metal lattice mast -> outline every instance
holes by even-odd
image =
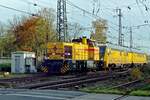
[[[57,3],[57,32],[58,40],[61,41],[66,41],[67,31],[67,21],[66,6],[66,0],[58,0]]]
[[[132,27],[130,27],[130,49],[134,48],[133,47],[133,40],[132,31]]]
[[[118,45],[123,46],[124,44],[124,34],[122,32],[122,16],[121,9],[118,9],[119,13],[118,15],[119,17],[119,32],[118,41]]]

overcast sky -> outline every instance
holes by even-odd
[[[96,14],[104,19],[108,20],[109,29],[107,33],[108,37],[108,41],[115,43],[117,43],[118,33],[118,15],[117,17],[118,12],[115,10],[118,9],[118,8],[122,10],[122,22],[123,26],[128,26],[126,27],[141,25],[150,23],[150,7],[150,0],[68,0],[70,1],[74,4],[92,13]],[[42,7],[46,7],[53,8],[56,12],[57,4],[57,0],[0,0],[0,5],[4,5],[10,7],[29,12],[34,13],[39,9]],[[150,26],[143,26],[139,27],[134,27],[133,30],[133,34],[134,46],[135,46],[144,50],[145,51],[150,53]],[[68,21],[71,22],[79,23],[84,27],[91,27],[91,22],[96,19],[95,18],[88,14],[74,7],[67,4],[67,9]],[[15,15],[19,16],[23,14],[22,13],[4,8],[0,6],[0,21],[6,23],[8,19],[13,19],[11,18]],[[125,45],[129,45],[129,29],[124,28],[123,31],[125,38]],[[85,31],[83,35],[87,35],[88,37],[90,32]],[[32,3],[36,3],[38,5],[37,7],[32,4]]]

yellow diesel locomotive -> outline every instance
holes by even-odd
[[[93,67],[94,68],[99,60],[99,47],[96,47],[94,43],[96,43],[95,42],[91,40],[86,38],[87,37],[82,37],[84,38],[75,39],[70,43],[64,42],[60,42],[50,43],[48,44],[48,48],[47,59],[45,59],[42,65],[42,71],[49,72],[47,73],[53,74],[62,73],[66,73],[70,71],[83,72],[87,71],[87,66]],[[88,63],[89,61],[92,66],[88,65]]]
[[[86,72],[89,70],[95,70],[112,69],[126,67],[130,67],[134,65],[143,65],[147,63],[147,61],[146,54],[142,53],[135,52],[128,50],[121,49],[117,49],[113,47],[110,47],[106,45],[99,45],[94,41],[85,37],[81,38],[72,40],[72,42],[59,42],[49,43],[47,47],[48,48],[47,59],[44,59],[44,61],[42,64],[41,70],[50,74],[57,74],[61,73],[63,74],[69,72]]]

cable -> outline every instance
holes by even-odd
[[[84,14],[80,14],[80,15],[85,17],[85,16],[89,18],[87,19],[94,20],[92,18],[88,16],[83,13]],[[72,12],[73,12],[73,11],[72,10]]]
[[[144,13],[140,7],[138,1],[139,0],[136,0],[136,3],[143,17],[145,17],[144,14]]]
[[[132,26],[130,27],[134,28],[139,28],[143,26],[150,26],[150,24],[141,24]]]
[[[109,28],[110,28],[117,32],[118,32],[118,30],[114,28],[114,27],[109,25],[108,29]],[[68,18],[70,18],[77,21],[78,23],[79,20],[75,18],[71,17]]]
[[[96,17],[95,15],[88,11],[84,9],[79,7],[80,6],[77,6],[71,2],[67,0],[66,0],[67,2],[66,3],[82,11],[85,13],[86,13],[92,16],[93,18],[93,16]]]
[[[147,4],[145,0],[145,4],[144,2],[144,1],[139,0],[139,1],[145,9],[150,16],[149,9],[149,8],[146,4]]]
[[[47,5],[48,3],[52,4],[50,3],[52,2],[46,2],[42,0],[38,1],[40,0],[35,0],[42,3],[43,4]]]
[[[109,26],[110,28],[116,31],[118,31],[118,30],[111,26]],[[24,2],[29,3],[34,5],[34,3],[27,1],[21,1]],[[81,10],[86,12],[87,11],[83,9],[79,9]],[[36,5],[36,6],[40,6],[41,8],[41,5],[37,4]],[[90,12],[87,13],[92,14]],[[43,6],[42,5],[42,7],[43,7]]]
[[[14,8],[3,5],[0,4],[0,8],[1,7],[15,11],[19,12],[30,15],[34,16],[38,16],[34,14],[26,11],[21,10]]]
[[[66,0],[67,2],[66,1],[67,4],[72,6],[84,12],[85,13],[86,13],[95,18],[98,18],[103,19],[101,17],[91,13],[91,12],[88,11],[76,5],[68,0]],[[118,26],[118,25],[110,21],[109,22],[116,26]]]
[[[74,7],[78,9],[83,11],[83,12],[88,14],[92,16],[92,17],[95,16],[93,17],[98,17],[101,18],[99,16],[95,15],[94,15],[88,11],[83,9],[84,8],[81,8],[75,5],[71,2],[67,0],[69,5]],[[116,31],[118,31],[118,30],[111,26],[109,27]],[[34,4],[34,3],[26,1],[23,1],[29,3]],[[113,23],[113,25],[116,25],[116,24]],[[85,14],[84,16],[86,16]],[[37,4],[37,6],[38,6],[38,5]],[[88,17],[88,16],[87,15],[87,17]],[[119,25],[117,25],[117,26],[118,26]]]
[[[21,0],[21,2],[27,3],[28,4],[32,4],[33,6],[37,6],[41,8],[45,7],[44,8],[46,7],[44,6],[40,4],[35,3],[28,1]]]
[[[71,5],[75,7],[75,8],[79,8],[78,9],[83,11],[91,15],[92,14],[92,17],[94,15],[94,17],[99,17],[100,19],[100,17],[91,13],[75,5],[71,3],[68,4]],[[118,32],[119,31],[114,28],[110,26],[110,28],[111,28],[116,31]],[[118,26],[118,25],[117,24],[117,26]]]

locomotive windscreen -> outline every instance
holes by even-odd
[[[106,46],[101,46],[100,49],[100,59],[104,57],[105,52],[106,48]]]
[[[64,47],[65,51],[64,54],[65,52],[65,58],[70,59],[72,59],[72,47],[70,46],[66,46]]]

